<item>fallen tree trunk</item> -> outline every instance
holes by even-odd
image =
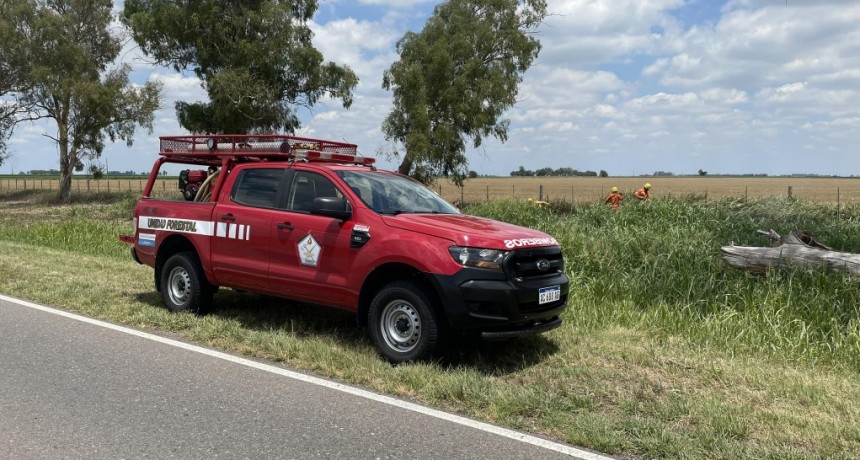
[[[815,240],[812,236],[805,232],[795,232],[782,237],[772,230],[768,232],[758,231],[775,242],[773,247],[750,247],[729,245],[721,248],[721,254],[723,259],[729,266],[755,273],[765,273],[772,269],[793,269],[797,268],[818,269],[822,268],[835,271],[846,271],[855,277],[860,279],[860,254],[836,251],[829,247]]]

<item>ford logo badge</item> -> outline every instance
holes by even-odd
[[[550,267],[550,262],[546,259],[541,259],[536,262],[536,264],[537,268],[541,271],[547,271]]]

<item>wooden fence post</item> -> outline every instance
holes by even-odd
[[[487,184],[486,189],[486,201],[488,202],[490,201],[489,192],[489,187]]]
[[[461,206],[465,205],[464,198],[464,185],[462,186],[460,186],[460,204]]]
[[[788,189],[788,198],[791,199],[792,199],[793,195],[792,185],[791,187],[789,184]]]
[[[841,188],[837,187],[837,220],[841,219],[841,210],[840,189]]]
[[[541,184],[539,187],[539,200],[542,201],[543,201],[544,191],[544,186]]]

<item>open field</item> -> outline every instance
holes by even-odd
[[[147,182],[147,178],[102,179],[98,180],[80,177],[75,177],[72,181],[72,193],[79,192],[95,193],[128,192],[142,192]],[[0,192],[35,190],[59,190],[60,183],[58,178],[45,176],[10,176],[0,176]],[[174,176],[162,179],[158,179],[155,188],[157,190],[177,190],[177,180]]]
[[[519,178],[507,177],[503,178],[479,178],[468,180],[462,191],[449,181],[441,180],[430,186],[448,201],[460,200],[466,203],[484,202],[499,198],[537,198],[578,202],[599,202],[607,195],[611,187],[616,186],[624,193],[632,198],[632,192],[647,182],[653,184],[652,197],[681,197],[692,195],[713,199],[728,197],[745,197],[751,199],[789,196],[814,202],[840,204],[860,203],[860,178],[724,177],[610,177],[606,178],[588,177],[539,177]],[[130,178],[91,180],[76,177],[73,181],[73,192],[93,192],[142,191],[146,182],[145,178]],[[56,178],[0,176],[0,191],[59,189],[59,182]],[[166,177],[157,181],[155,189],[161,192],[176,191],[176,177]]]
[[[449,181],[440,181],[433,186],[447,201],[462,200],[467,203],[485,202],[489,199],[504,198],[539,198],[543,186],[543,199],[582,202],[600,202],[614,185],[631,200],[633,192],[647,182],[652,184],[651,196],[656,197],[681,197],[692,195],[713,199],[731,197],[752,199],[788,196],[790,187],[792,197],[823,203],[860,203],[860,178],[724,177],[564,177],[539,177],[511,178],[481,178],[471,179],[466,182],[462,191]]]
[[[719,247],[732,241],[742,245],[766,245],[755,229],[809,230],[825,243],[845,251],[860,252],[860,206],[846,205],[839,215],[831,207],[802,200],[705,200],[697,197],[665,198],[613,212],[595,202],[572,206],[556,202],[541,210],[522,201],[504,200],[470,206],[470,212],[544,230],[561,242],[571,283],[570,303],[562,327],[542,336],[506,343],[466,344],[453,348],[437,362],[390,366],[378,357],[365,331],[357,330],[351,314],[224,289],[215,296],[216,311],[208,315],[172,314],[164,308],[152,284],[152,270],[134,263],[116,235],[131,231],[130,213],[135,193],[73,195],[73,205],[53,206],[51,193],[0,191],[0,291],[96,317],[309,371],[462,414],[627,458],[823,459],[860,458],[860,292],[856,280],[846,275],[802,271],[755,276],[726,267],[719,258]]]

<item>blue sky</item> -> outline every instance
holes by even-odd
[[[511,120],[508,142],[486,141],[480,150],[469,152],[470,168],[481,174],[506,175],[520,166],[530,169],[568,167],[584,170],[605,170],[612,176],[649,174],[659,170],[687,174],[703,169],[712,173],[823,174],[860,175],[856,152],[860,136],[860,2],[844,0],[572,0],[548,0],[550,15],[537,32],[544,49],[521,83],[517,105],[504,115]],[[326,100],[302,113],[304,126],[298,134],[355,142],[367,156],[391,148],[378,129],[391,107],[391,94],[381,89],[382,72],[397,59],[394,44],[408,30],[419,30],[437,2],[414,0],[322,0],[312,26],[315,43],[327,60],[350,66],[361,79],[351,108],[345,111],[338,101]],[[140,131],[132,148],[122,143],[109,145],[102,160],[112,170],[148,171],[157,155],[157,136],[182,134],[173,111],[174,100],[204,100],[205,94],[195,76],[149,66],[132,44],[123,51],[122,60],[133,65],[136,82],[152,79],[163,82],[166,96],[151,137]],[[41,124],[20,126],[11,142],[12,159],[0,168],[0,172],[57,168],[57,150],[41,134],[52,133],[53,125]],[[396,168],[397,161],[379,157],[382,167]]]

